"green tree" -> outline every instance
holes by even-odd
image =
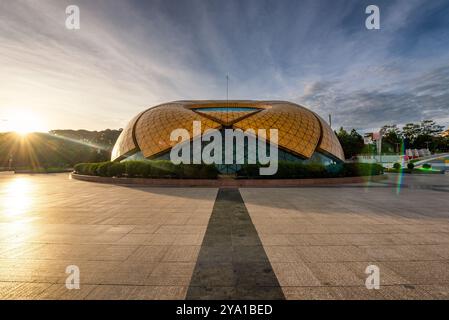
[[[449,150],[449,136],[443,137],[444,136],[440,136],[436,137],[433,137],[432,143],[431,147],[432,147],[431,151],[436,152],[448,152]]]
[[[441,143],[439,139],[441,134],[443,130],[443,126],[438,125],[432,120],[424,120],[419,123],[409,123],[404,126],[402,130],[402,134],[407,141],[407,146],[410,148],[415,148],[419,149],[424,148],[428,148],[434,152]]]
[[[58,130],[47,133],[31,133],[24,139],[14,133],[0,133],[0,167],[8,167],[11,158],[12,160],[12,166],[16,168],[45,167],[71,167],[77,163],[86,162],[100,162],[110,160],[110,154],[113,146],[121,131],[108,129],[104,131],[70,130]]]
[[[400,146],[402,142],[402,135],[400,130],[396,124],[392,125],[386,125],[381,128],[382,133],[383,131],[382,146],[382,152],[392,152],[396,153],[400,152]]]
[[[443,126],[439,125],[436,124],[435,121],[431,120],[423,120],[420,124],[420,135],[435,136],[436,136],[443,132]]]
[[[354,129],[352,129],[349,134],[342,126],[336,134],[342,146],[345,156],[347,159],[361,153],[364,147],[364,141],[362,136]]]
[[[421,128],[419,124],[412,123],[408,123],[402,127],[402,134],[405,139],[410,143],[412,144],[415,140],[420,134],[421,130]]]

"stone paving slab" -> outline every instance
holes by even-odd
[[[449,271],[449,200],[448,194],[435,187],[449,184],[449,176],[439,175],[431,177],[405,177],[403,181],[408,187],[399,190],[394,184],[394,176],[384,183],[331,187],[268,189],[245,188],[239,189],[278,280],[287,299],[449,299],[448,287]],[[368,290],[365,286],[365,268],[372,263],[380,268],[380,290]],[[427,188],[418,188],[422,184]]]
[[[72,180],[65,174],[49,175],[10,175],[0,177],[0,299],[184,299],[194,268],[200,247],[217,194],[217,189],[195,188],[131,188],[96,184]],[[66,267],[70,265],[77,265],[80,270],[80,290],[68,290],[65,285],[67,276]]]
[[[394,175],[381,182],[340,186],[289,188],[241,188],[237,192],[242,198],[222,203],[219,215],[213,215],[218,190],[214,188],[167,188],[118,186],[70,180],[67,174],[43,175],[0,175],[0,299],[185,299],[188,294],[199,299],[229,299],[234,297],[262,299],[281,293],[287,299],[449,299],[449,199],[446,188],[449,184],[447,175],[405,176],[403,188],[397,188]],[[380,269],[380,290],[368,290],[365,286],[365,267],[375,263]],[[66,290],[67,265],[77,265],[80,269],[81,289]]]

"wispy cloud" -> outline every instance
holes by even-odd
[[[379,1],[381,12],[381,31],[368,31],[364,27],[366,1],[353,2],[349,6],[347,1],[204,1],[93,1],[20,0],[0,2],[0,118],[6,118],[10,108],[27,108],[44,115],[50,128],[79,128],[98,129],[124,126],[131,117],[144,108],[161,102],[179,99],[222,99],[225,95],[225,73],[231,76],[231,98],[254,99],[286,99],[306,104],[322,115],[333,113],[336,125],[363,128],[379,126],[387,121],[406,122],[432,117],[448,125],[448,99],[449,24],[441,12],[449,14],[449,6],[443,1]],[[81,9],[81,30],[71,32],[65,28],[65,7],[76,3]]]

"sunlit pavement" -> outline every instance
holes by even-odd
[[[41,175],[22,175],[0,174],[0,299],[184,299],[189,291],[193,274],[204,276],[201,264],[196,265],[201,251],[204,258],[203,238],[209,228],[226,229],[227,220],[221,211],[220,219],[209,225],[217,193],[215,188],[140,188],[99,184],[70,180],[67,174]],[[232,249],[249,253],[237,255],[245,264],[267,257],[276,278],[272,285],[280,287],[286,299],[354,299],[449,298],[449,175],[418,175],[403,177],[402,187],[398,187],[399,176],[391,175],[387,181],[372,184],[300,188],[253,188],[239,189],[254,228],[246,227],[239,232],[253,232],[248,243],[233,237],[234,229],[230,230]],[[368,290],[365,286],[367,265],[377,265],[380,270],[380,290]],[[67,290],[66,285],[66,268],[71,264],[80,268],[80,289]],[[239,288],[240,282],[233,282],[233,275],[214,278],[214,288],[222,287],[223,294]],[[231,262],[235,254],[223,245],[223,250],[212,257],[224,263]],[[264,253],[257,256],[240,248],[262,246]],[[254,278],[253,293],[258,290],[258,281]]]

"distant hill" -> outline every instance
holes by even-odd
[[[76,163],[105,161],[110,159],[111,151],[121,131],[108,129],[101,131],[75,130],[54,130],[47,133],[31,133],[23,137],[15,133],[0,133],[0,167],[8,167],[11,159],[12,168],[26,168],[73,167]]]

